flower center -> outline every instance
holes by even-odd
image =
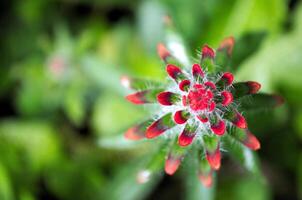
[[[188,96],[188,101],[191,109],[195,111],[200,111],[209,108],[213,98],[213,94],[211,90],[207,89],[203,84],[196,84],[192,87],[194,88],[190,90]]]

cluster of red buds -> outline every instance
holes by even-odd
[[[260,142],[251,132],[248,127],[247,121],[243,115],[244,109],[254,104],[252,100],[261,101],[269,101],[278,106],[282,100],[278,97],[274,95],[261,94],[256,94],[260,89],[261,85],[255,81],[237,82],[234,81],[234,75],[230,72],[222,72],[221,69],[225,69],[225,65],[232,54],[234,43],[234,37],[228,37],[220,44],[219,48],[215,50],[206,45],[202,46],[200,62],[190,65],[192,67],[182,66],[174,60],[176,59],[169,50],[162,44],[158,44],[158,53],[161,58],[166,64],[166,71],[170,79],[167,84],[145,82],[139,79],[123,76],[121,80],[122,84],[127,87],[138,91],[125,97],[127,100],[134,104],[159,104],[156,116],[151,119],[138,124],[126,131],[125,137],[132,140],[137,140],[146,138],[151,139],[160,136],[164,139],[172,140],[177,137],[175,144],[179,148],[171,148],[166,157],[165,168],[165,172],[170,175],[174,174],[179,167],[182,160],[186,154],[186,149],[195,144],[200,150],[201,154],[198,159],[200,161],[199,178],[202,183],[208,187],[212,185],[212,175],[214,171],[219,169],[221,164],[221,146],[223,142],[223,138],[227,133],[234,129],[240,129],[240,131],[235,131],[227,134],[251,150],[258,150],[260,147]],[[242,99],[247,96],[250,97],[247,101]]]

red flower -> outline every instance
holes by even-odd
[[[157,103],[161,105],[160,116],[153,121],[148,120],[129,129],[125,135],[128,139],[136,140],[144,138],[152,139],[170,131],[178,134],[178,145],[183,148],[187,148],[195,142],[202,143],[199,148],[203,149],[208,168],[200,172],[199,179],[207,186],[212,185],[212,173],[220,168],[221,162],[220,142],[223,135],[227,133],[227,128],[232,126],[243,130],[240,135],[231,135],[245,146],[253,150],[257,150],[261,147],[258,139],[249,131],[247,123],[242,113],[241,107],[245,106],[246,102],[239,104],[241,98],[247,95],[255,95],[260,89],[261,85],[255,81],[239,82],[234,82],[234,75],[230,72],[222,72],[213,70],[216,64],[220,64],[221,55],[227,57],[231,56],[234,43],[234,39],[232,37],[223,41],[217,51],[206,45],[202,48],[200,64],[192,64],[191,69],[184,69],[174,64],[167,64],[166,69],[168,75],[172,81],[168,86],[160,86],[159,89],[144,89],[129,95],[125,99],[135,104],[140,104]],[[166,160],[165,169],[166,173],[170,175],[174,174],[178,168],[185,153],[180,153],[174,154],[170,152]],[[141,82],[127,77],[122,77],[122,83],[126,86],[133,89],[138,89]],[[159,44],[158,50],[160,57],[167,63],[167,57],[174,57],[163,44]],[[279,105],[281,100],[275,96],[265,97],[276,102],[274,105]]]

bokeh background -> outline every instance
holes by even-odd
[[[204,42],[215,48],[223,38],[232,35],[236,38],[237,44],[232,64],[237,68],[236,80],[256,80],[262,84],[262,91],[280,94],[285,98],[285,104],[277,109],[248,117],[249,124],[254,134],[260,139],[263,148],[258,152],[263,180],[260,181],[242,167],[233,159],[226,154],[223,159],[223,165],[217,176],[217,181],[209,198],[219,199],[252,200],[275,199],[302,199],[302,6],[302,2],[295,0],[157,0],[29,0],[13,0],[0,2],[0,133],[0,200],[86,200],[185,199],[206,199],[206,195],[199,191],[186,187],[180,171],[173,177],[162,175],[144,185],[138,185],[135,180],[135,174],[152,145],[138,144],[123,140],[122,132],[146,115],[146,111],[125,101],[124,96],[127,92],[120,86],[119,79],[122,74],[160,80],[165,77],[164,65],[156,55],[156,43],[163,41],[164,35],[163,15],[170,15],[179,34],[183,39],[193,58]]]

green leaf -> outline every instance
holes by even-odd
[[[87,55],[81,60],[81,64],[80,66],[82,69],[84,74],[91,82],[95,84],[100,88],[109,90],[112,92],[119,94],[124,95],[126,92],[122,86],[120,85],[120,81],[121,73],[113,68],[111,65],[103,62],[98,58],[94,55]]]
[[[63,104],[65,112],[69,118],[75,125],[80,126],[83,122],[85,115],[86,110],[85,105],[84,99],[83,88],[75,87],[71,87],[70,89],[69,87],[65,93],[65,95],[64,104]]]
[[[254,94],[244,97],[239,100],[240,104],[240,109],[242,109],[244,111],[248,111],[252,112],[263,111],[267,110],[272,109],[283,103],[283,101],[282,97],[275,95],[260,93],[256,94]]]
[[[121,83],[124,87],[129,88],[135,90],[144,90],[153,88],[157,88],[161,87],[162,83],[152,80],[146,79],[134,78],[126,76],[122,76],[121,79]]]
[[[99,200],[103,199],[104,193],[103,194],[104,182],[104,178],[100,169],[96,163],[88,159],[88,163],[83,161],[80,157],[76,157],[72,160],[58,160],[55,165],[48,166],[47,171],[44,176],[45,176],[44,180],[43,180],[46,185],[48,190],[58,198],[62,199],[71,200],[77,199],[78,200]],[[74,192],[79,191],[81,192]]]
[[[0,124],[0,135],[1,141],[7,142],[11,145],[14,145],[18,148],[22,149],[23,153],[27,158],[28,164],[27,166],[22,166],[23,168],[27,167],[34,172],[40,171],[43,167],[48,165],[54,162],[61,157],[61,148],[55,130],[47,123],[39,121],[30,122],[26,122],[15,120],[2,120]],[[3,154],[2,157],[6,157]]]
[[[231,92],[235,100],[236,99],[237,99],[247,95],[256,93],[260,88],[262,86],[259,83],[247,81],[248,82],[238,82],[234,83],[232,89],[231,87]]]
[[[118,136],[114,136],[102,138],[98,140],[98,144],[101,148],[115,150],[122,150],[131,149],[139,147],[142,147],[142,143],[143,144],[147,141],[145,140],[137,141],[133,141],[125,138],[124,135],[116,135]]]
[[[3,200],[13,200],[14,198],[12,186],[11,184],[9,175],[6,170],[4,166],[0,162],[0,199]]]
[[[214,183],[211,188],[207,188],[203,186],[198,178],[199,158],[198,151],[197,153],[197,148],[192,148],[188,153],[184,160],[183,165],[183,171],[182,169],[183,177],[185,178],[184,182],[185,186],[185,196],[184,198],[188,200],[198,200],[202,199],[209,200],[214,199],[215,190],[216,188]]]
[[[228,150],[232,158],[233,158],[239,162],[245,169],[252,173],[256,176],[261,179],[264,179],[261,173],[261,170],[259,164],[259,160],[256,153],[244,146],[239,142],[233,139],[231,136],[227,135],[228,136],[223,137],[223,147],[221,148],[224,148]],[[238,129],[234,129],[235,131]]]
[[[268,31],[272,33],[276,33],[279,31],[282,24],[285,18],[286,10],[286,2],[282,0],[269,0],[265,1],[259,0],[248,0],[240,1],[242,0],[237,0],[231,11],[231,14],[227,21],[225,26],[224,35],[233,35],[237,36],[245,32],[254,31]]]
[[[229,70],[233,71],[233,72],[237,70],[240,66],[242,62],[250,56],[257,53],[257,52],[265,38],[267,34],[264,32],[248,32],[242,36],[237,40],[235,42],[233,53],[231,60],[230,66],[231,66]]]
[[[145,118],[145,113],[142,109],[137,106],[133,105],[125,100],[124,98],[119,95],[116,95],[109,92],[106,92],[96,100],[95,104],[93,108],[91,124],[94,130],[97,135],[113,135],[127,130],[131,125],[144,118]],[[128,114],[131,113],[131,115]]]
[[[123,164],[119,169],[112,180],[106,188],[106,192],[105,199],[120,200],[118,199],[129,200],[136,200],[145,199],[147,196],[153,189],[160,180],[163,174],[155,170],[159,167],[163,167],[163,163],[164,155],[158,153],[158,148],[155,148],[155,154],[149,153],[142,158],[137,159],[132,162],[127,164]],[[148,179],[148,181],[144,183],[138,183],[138,181],[143,181],[140,179]],[[147,164],[151,164],[147,170],[144,170]],[[154,171],[148,171],[152,169]],[[157,157],[160,156],[160,159]]]
[[[272,91],[274,87],[282,85],[287,90],[283,91],[288,94],[294,101],[298,101],[301,99],[299,95],[292,95],[295,90],[296,93],[301,92],[301,88],[296,87],[299,85],[302,85],[302,80],[300,77],[302,70],[301,66],[302,60],[300,53],[302,50],[302,43],[301,38],[302,30],[300,24],[302,24],[302,17],[301,12],[302,8],[301,3],[296,10],[296,16],[294,26],[292,31],[270,40],[265,42],[265,43],[254,56],[250,57],[241,67],[236,76],[237,80],[254,80],[260,82],[262,85],[262,91]]]

